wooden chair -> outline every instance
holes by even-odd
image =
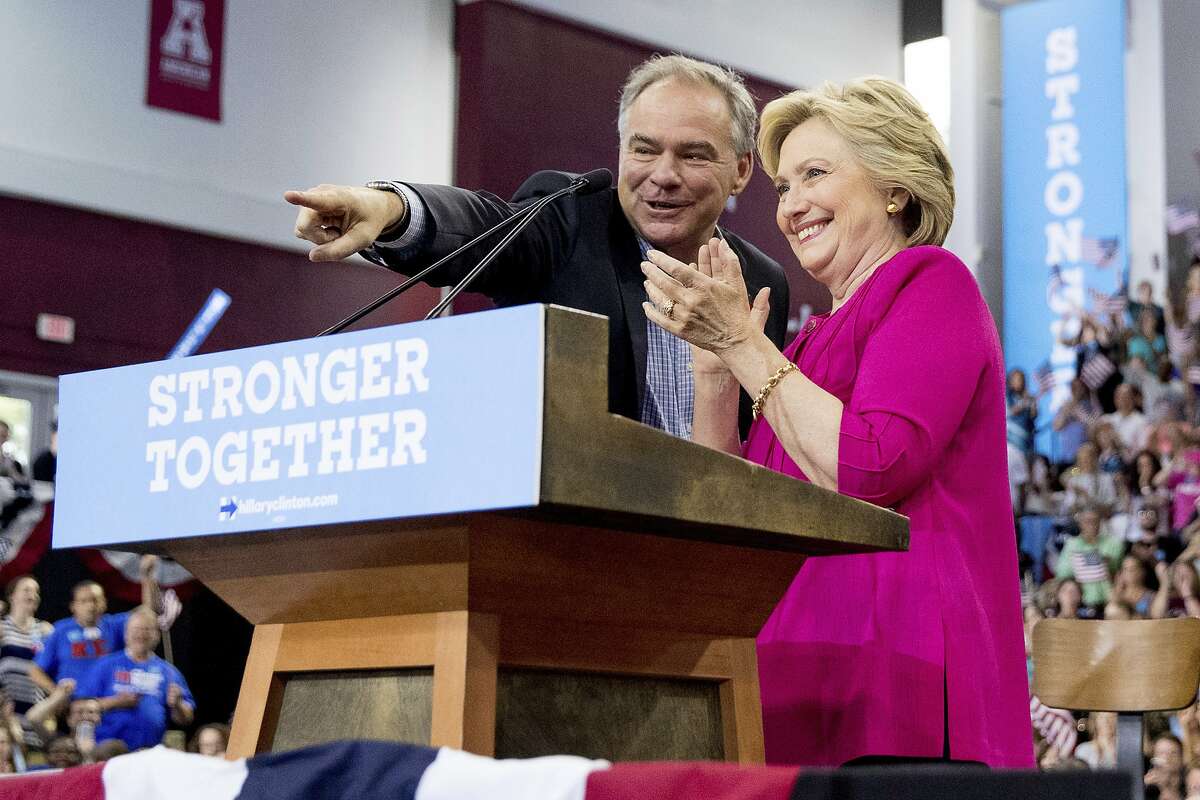
[[[1033,629],[1034,693],[1047,706],[1080,711],[1117,711],[1117,767],[1135,774],[1135,797],[1142,797],[1142,770],[1143,712],[1178,710],[1195,702],[1200,681],[1200,619],[1187,617],[1178,619],[1097,621],[1066,619],[1044,619]]]

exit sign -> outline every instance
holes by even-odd
[[[37,319],[36,330],[38,338],[47,341],[68,344],[74,343],[75,333],[75,320],[70,317],[45,313],[39,313]]]

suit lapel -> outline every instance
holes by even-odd
[[[635,413],[640,414],[646,389],[647,333],[646,329],[647,321],[642,305],[646,298],[643,275],[640,268],[642,258],[636,235],[626,219],[620,206],[614,197],[609,229],[610,249],[613,267],[616,275],[631,341],[638,399]]]

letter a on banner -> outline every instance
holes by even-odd
[[[220,91],[223,42],[224,0],[151,0],[147,89],[147,104],[216,121],[221,119]]]

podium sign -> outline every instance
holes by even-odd
[[[54,529],[55,547],[96,546],[207,535],[533,506],[539,499],[546,307],[532,305],[463,316],[65,376],[60,385],[61,430]]]

